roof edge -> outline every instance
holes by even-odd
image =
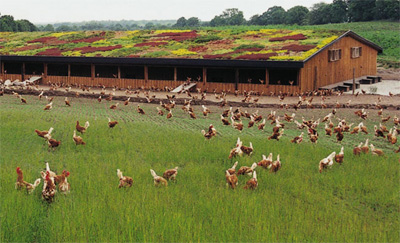
[[[326,45],[316,52],[303,61],[304,62],[306,62],[324,50],[338,41],[344,37],[350,36],[351,37],[373,48],[377,50],[379,54],[383,52],[383,48],[379,46],[371,41],[363,37],[362,37],[351,30],[348,30],[340,36],[333,41]]]

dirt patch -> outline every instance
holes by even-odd
[[[378,76],[381,76],[383,80],[396,80],[400,81],[400,69],[389,68],[387,69],[382,67],[378,67],[377,72]]]

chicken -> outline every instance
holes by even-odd
[[[385,134],[384,133],[382,130],[383,129],[378,129],[376,125],[374,125],[375,135],[377,137],[381,137],[386,138]]]
[[[362,142],[356,147],[354,147],[353,152],[354,155],[360,155],[362,150],[361,151],[361,147],[363,143]]]
[[[165,115],[164,114],[164,112],[158,107],[156,107],[157,111],[157,114],[161,116]]]
[[[50,203],[51,202],[54,200],[54,197],[56,193],[56,188],[53,177],[50,177],[49,171],[46,171],[44,179],[44,184],[42,192],[42,198],[46,201]]]
[[[264,120],[263,118],[263,122],[258,125],[258,129],[261,130],[263,130],[265,126],[266,122],[265,118]]]
[[[51,102],[45,106],[44,110],[51,110],[52,108],[52,104],[54,103]]]
[[[178,167],[173,168],[175,169],[170,169],[166,170],[163,174],[163,178],[167,180],[171,180],[175,181],[176,179],[176,178],[178,171]]]
[[[226,185],[233,189],[235,189],[235,188],[238,184],[238,179],[236,175],[237,174],[230,174],[227,169],[226,172],[226,176],[225,174],[226,180],[227,185],[226,183]]]
[[[361,130],[364,134],[368,134],[367,127],[365,126],[364,125],[362,122],[359,124],[359,126]]]
[[[207,116],[210,112],[211,114],[211,112],[208,108],[203,105],[202,104],[203,112],[203,116]]]
[[[278,153],[276,161],[272,162],[270,169],[270,172],[276,173],[281,167],[280,156]]]
[[[15,186],[16,189],[21,189],[24,187],[25,187],[28,194],[31,194],[40,183],[40,178],[36,179],[34,183],[32,184],[25,181],[24,181],[23,177],[23,173],[19,166],[16,170],[18,177],[17,175],[17,180]]]
[[[264,155],[262,155],[262,159],[257,165],[262,167],[266,169],[270,169],[272,165],[272,158],[273,154],[271,152],[268,157],[268,158]]]
[[[245,166],[240,167],[240,169],[239,169],[237,174],[240,175],[245,175],[252,176],[252,174],[254,170],[257,166],[257,163],[253,163],[251,167]]]
[[[304,132],[300,132],[302,133],[298,136],[297,136],[293,139],[290,141],[293,143],[299,144],[300,143],[303,141],[303,136]]]
[[[173,114],[172,116],[172,110],[169,110],[169,113],[167,115],[167,119],[168,119],[172,118]]]
[[[326,122],[325,124],[325,132],[327,136],[332,136],[332,130]]]
[[[294,113],[293,112],[291,116],[290,116],[285,113],[284,115],[284,119],[288,122],[293,122],[294,118],[296,114]]]
[[[74,141],[76,145],[83,145],[87,144],[83,141],[82,137],[78,136],[76,136],[76,132],[74,129],[73,134],[73,141]]]
[[[221,120],[224,126],[225,125],[230,125],[231,123],[227,120],[229,119],[224,118],[223,114],[222,116],[221,114]]]
[[[380,156],[384,155],[384,152],[380,149],[376,149],[373,144],[370,144],[371,152],[373,155],[377,155]]]
[[[381,120],[383,124],[384,123],[388,121],[390,121],[388,120],[392,117],[390,116],[389,116],[385,118],[383,116]]]
[[[192,119],[196,119],[196,117],[195,113],[190,111],[189,114]]]
[[[47,135],[47,137],[52,135],[51,134],[51,133],[53,130],[52,126],[48,131],[40,131],[36,129],[35,130],[36,134],[40,137],[46,138]]]
[[[124,101],[124,105],[127,106],[128,105],[131,98],[132,97],[128,97],[128,99]]]
[[[61,141],[58,141],[54,139],[51,138],[47,140],[48,142],[48,144],[49,148],[53,148],[53,149],[57,147],[61,144]]]
[[[369,152],[369,148],[368,145],[369,139],[366,139],[366,140],[365,144],[361,147],[361,151],[366,154]]]
[[[229,173],[231,175],[236,173],[236,166],[238,165],[238,161],[237,160],[231,168],[227,170]]]
[[[44,91],[42,91],[38,96],[38,98],[40,101],[44,93]]]
[[[211,123],[207,132],[204,131],[206,130],[203,130],[201,131],[203,135],[206,139],[210,139],[214,136],[216,136],[217,132],[213,125]]]
[[[338,155],[337,153],[335,156],[335,161],[340,164],[343,163],[344,153],[344,147],[342,146],[340,151]]]
[[[66,96],[65,98],[65,102],[66,106],[71,106],[70,102]]]
[[[162,177],[161,177],[156,174],[154,170],[150,169],[151,174],[153,177],[154,181],[154,185],[157,186],[163,185],[164,186],[168,186],[168,184],[167,180]]]
[[[268,136],[268,140],[275,139],[278,141],[279,141],[279,140],[282,136],[284,132],[284,129],[282,129],[281,132],[274,132],[269,138]]]
[[[102,96],[99,96],[97,99],[99,103],[101,102],[102,98]]]
[[[329,156],[320,161],[319,166],[319,172],[322,173],[323,169],[325,169],[333,165],[333,158],[335,157],[336,153],[337,152],[332,152]]]
[[[253,190],[257,188],[258,184],[256,173],[256,171],[254,171],[253,174],[253,178],[251,178],[248,182],[247,180],[245,187],[244,185],[244,189],[251,189]]]
[[[244,152],[242,153],[244,153],[250,156],[253,152],[253,147],[251,141],[249,147],[241,145],[240,149]]]
[[[116,103],[116,104],[111,105],[109,108],[114,110],[117,109],[117,108],[119,104],[120,103]]]
[[[60,175],[55,176],[54,179],[55,184],[58,184],[59,191],[64,194],[66,194],[70,192],[70,185],[67,180],[67,178],[70,174],[70,172],[63,170],[62,174]]]
[[[233,120],[233,116],[231,116],[232,127],[240,131],[244,130],[243,129],[243,125],[241,121],[240,122],[236,122]]]
[[[109,119],[108,117],[108,124],[109,128],[111,128],[115,127],[118,123],[118,121],[111,121],[110,117]]]
[[[133,180],[132,178],[127,176],[123,176],[122,170],[121,172],[120,169],[117,169],[117,175],[119,178],[119,186],[118,186],[119,188],[124,187],[131,187],[133,184]]]
[[[27,104],[27,103],[26,99],[21,96],[20,97],[21,103]]]
[[[250,119],[251,119],[248,124],[248,128],[250,128],[254,126],[255,121],[253,116],[251,114]]]
[[[145,112],[142,108],[141,109],[139,105],[137,105],[137,112],[140,114],[144,115],[145,113]]]
[[[88,121],[86,121],[84,126],[83,127],[81,126],[80,125],[78,120],[76,123],[76,130],[81,133],[83,134],[85,131],[86,133],[86,131],[89,126],[90,125]]]
[[[339,130],[336,136],[338,142],[341,142],[343,140],[344,136],[344,133],[343,135],[342,130]]]
[[[231,159],[234,157],[239,156],[237,155],[241,156],[243,153],[243,151],[241,149],[241,145],[236,145],[236,147],[232,149],[231,150],[228,158]]]

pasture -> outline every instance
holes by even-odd
[[[177,106],[171,119],[157,115],[156,104],[140,104],[147,114],[141,115],[136,112],[137,103],[131,103],[127,106],[120,105],[116,111],[108,108],[115,101],[98,103],[95,99],[71,98],[71,107],[64,106],[64,97],[55,97],[52,110],[44,112],[45,100],[38,100],[37,96],[24,96],[28,103],[23,104],[13,95],[5,95],[0,98],[0,137],[1,145],[0,162],[0,219],[1,225],[0,242],[58,242],[173,241],[177,242],[196,241],[325,241],[399,242],[399,155],[393,152],[399,145],[390,145],[386,139],[374,137],[373,126],[380,123],[376,110],[368,110],[369,118],[364,122],[370,133],[354,135],[347,134],[340,145],[334,136],[330,137],[325,136],[323,124],[318,127],[320,137],[317,144],[311,144],[306,134],[302,144],[293,144],[289,141],[301,133],[294,124],[285,122],[285,133],[280,141],[266,139],[271,135],[273,126],[268,123],[263,131],[254,128],[247,128],[248,119],[244,119],[245,128],[242,133],[229,126],[222,126],[220,115],[225,108],[209,107],[212,113],[206,118],[202,117],[200,106],[193,107],[198,119],[193,120]],[[16,173],[15,168],[20,166],[24,173],[24,180],[33,183],[45,166],[48,161],[53,171],[60,173],[64,169],[70,171],[71,192],[67,195],[57,194],[53,203],[49,204],[41,199],[42,182],[30,196],[23,190],[15,190]],[[238,167],[260,161],[263,154],[267,155],[272,152],[274,160],[280,153],[282,167],[275,175],[260,167],[256,168],[259,186],[253,191],[242,189],[249,177],[239,175],[239,185],[234,191],[225,186],[225,170],[231,167],[235,161],[239,161]],[[176,183],[170,182],[168,187],[155,187],[149,170],[153,168],[160,176],[165,170],[179,166]],[[340,152],[341,145],[345,147],[343,165],[336,164],[322,173],[318,173],[318,163],[333,151]],[[229,151],[234,147],[238,136],[247,147],[250,141],[254,144],[254,152],[251,157],[245,156],[228,160]],[[370,154],[353,155],[352,148],[367,139],[385,152],[385,156],[379,157]],[[54,127],[53,138],[61,141],[61,145],[53,151],[48,149],[46,142],[34,133],[34,129],[45,130]],[[81,136],[87,144],[83,146],[75,146],[72,136],[77,120],[91,122],[88,130]],[[304,110],[296,111],[296,120],[321,118],[331,111],[322,109]],[[336,116],[357,124],[363,120],[354,114],[354,109],[338,109]],[[133,177],[132,188],[118,188],[117,169],[121,169],[125,175]],[[210,140],[205,140],[200,131],[207,128],[212,122],[219,134]],[[107,128],[108,117],[120,123],[114,128]],[[400,111],[385,111],[383,115],[400,116]],[[295,111],[277,110],[277,115],[290,114]],[[264,118],[272,109],[259,109]],[[394,126],[391,119],[387,124],[388,128]],[[242,109],[252,112],[257,109]]]

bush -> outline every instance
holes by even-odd
[[[194,42],[197,43],[203,43],[213,41],[220,40],[223,38],[215,35],[210,35],[208,36],[201,36],[195,39]]]

